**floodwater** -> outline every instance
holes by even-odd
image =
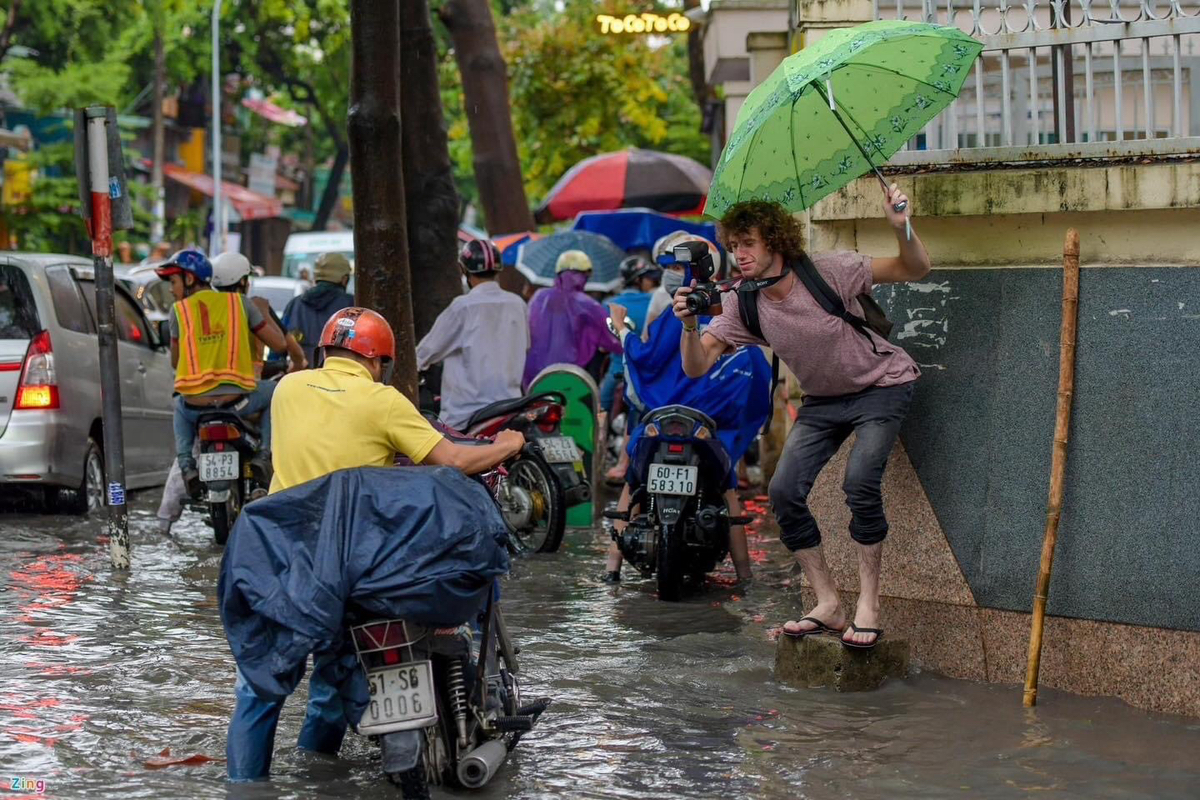
[[[1022,709],[1018,687],[981,685],[922,674],[858,696],[784,687],[773,680],[771,629],[795,613],[796,578],[781,547],[769,537],[752,540],[759,578],[745,598],[731,593],[725,572],[690,602],[659,604],[648,585],[632,579],[616,590],[597,583],[604,543],[599,534],[573,532],[559,554],[521,559],[504,587],[506,616],[521,650],[525,697],[550,695],[555,702],[486,790],[439,795],[490,798],[1042,798],[1200,798],[1200,720],[1143,713],[1112,699],[1086,699],[1043,690],[1037,710]],[[369,742],[350,734],[339,761],[295,752],[305,688],[287,706],[280,727],[272,783],[227,788],[222,762],[150,770],[145,762],[167,748],[173,757],[223,757],[234,672],[213,599],[220,555],[199,517],[187,515],[168,539],[156,533],[152,514],[157,497],[136,497],[132,513],[133,569],[124,575],[111,572],[97,522],[9,512],[0,518],[0,604],[0,777],[6,792],[14,780],[44,781],[44,797],[213,798],[382,798],[399,796],[380,776]]]

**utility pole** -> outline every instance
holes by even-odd
[[[221,90],[219,42],[220,17],[222,0],[215,0],[211,16],[211,45],[212,55],[211,80],[212,102],[212,165],[214,185],[213,196],[213,233],[210,243],[210,254],[215,255],[224,251],[225,237],[225,219],[222,192],[222,153],[221,130]]]
[[[132,212],[124,180],[124,169],[115,111],[112,107],[92,106],[76,111],[75,148],[81,210],[88,223],[92,244],[96,291],[96,318],[98,333],[103,441],[111,564],[116,569],[129,569],[130,551],[126,500],[121,391],[118,357],[118,341],[115,318],[112,233],[114,229],[132,228]]]
[[[157,0],[153,6],[154,21],[154,57],[155,61],[153,89],[153,159],[151,181],[154,196],[153,207],[153,220],[150,239],[152,244],[159,244],[165,237],[165,195],[163,177],[163,163],[165,155],[165,136],[164,131],[163,102],[165,71],[165,51],[163,37],[164,29],[164,11],[161,0]]]
[[[417,377],[409,263],[401,140],[399,12],[399,0],[351,0],[352,72],[348,128],[355,220],[356,304],[378,311],[387,319],[395,332],[397,349],[393,385],[413,401],[417,402]]]

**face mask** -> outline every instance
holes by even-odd
[[[661,281],[662,286],[669,296],[673,297],[675,292],[682,287],[684,276],[682,272],[671,270],[664,270]]]

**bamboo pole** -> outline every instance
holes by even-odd
[[[1079,282],[1079,237],[1076,230],[1069,228],[1064,246],[1062,311],[1059,382],[1047,517],[1039,572],[1034,598],[1031,633],[1023,705],[1030,708],[1036,704],[1038,680],[1045,614],[1056,542],[1063,502],[1069,426],[1074,390],[1074,380]]]

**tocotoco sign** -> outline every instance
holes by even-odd
[[[650,13],[630,14],[620,17],[602,14],[596,17],[602,34],[621,34],[625,33],[638,34],[685,32],[691,28],[691,21],[684,15],[677,13],[666,15]]]

